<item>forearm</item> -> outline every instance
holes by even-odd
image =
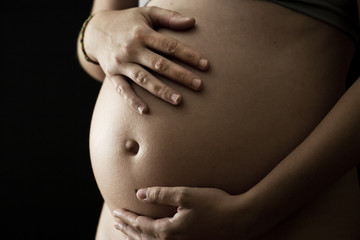
[[[252,200],[260,220],[260,225],[271,223],[275,224],[283,218],[300,207],[318,192],[324,189],[334,182],[359,163],[360,157],[360,77],[347,92],[342,97],[334,107],[308,137],[292,152],[282,161],[263,179],[256,185],[246,193]]]
[[[91,12],[91,14],[95,14],[96,12],[110,10],[120,10],[135,7],[139,6],[138,5],[138,1],[136,0],[94,0]],[[103,81],[104,79],[105,75],[103,71],[100,66],[92,63],[85,60],[85,57],[81,49],[80,39],[79,35],[77,42],[77,54],[79,62],[82,67],[88,74],[94,78],[99,81]]]
[[[139,6],[138,5],[138,1],[136,0],[94,0],[92,9],[91,13],[93,14],[99,11],[114,10],[120,10],[130,8]]]

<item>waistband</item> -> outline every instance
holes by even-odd
[[[275,3],[322,21],[331,25],[341,30],[351,37],[354,41],[357,48],[359,43],[360,37],[360,32],[358,11],[357,2],[356,0],[267,0]]]

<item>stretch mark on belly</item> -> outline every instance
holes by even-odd
[[[135,140],[129,139],[125,141],[125,147],[126,151],[127,151],[132,154],[136,155],[138,153],[139,149],[139,145]]]

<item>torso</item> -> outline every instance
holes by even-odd
[[[185,102],[179,107],[171,106],[136,86],[135,91],[150,107],[150,115],[140,115],[132,111],[116,92],[111,83],[104,81],[93,114],[90,139],[91,158],[96,179],[106,204],[99,226],[98,239],[123,239],[122,234],[113,228],[111,212],[114,208],[124,208],[153,217],[162,217],[172,215],[174,208],[142,204],[135,198],[135,189],[151,186],[202,186],[220,188],[232,194],[239,194],[250,188],[262,178],[309,134],[335,103],[344,91],[344,84],[354,48],[350,38],[335,28],[272,3],[254,0],[232,0],[224,1],[210,0],[184,1],[154,0],[150,4],[178,11],[185,15],[195,17],[198,25],[193,31],[181,32],[161,31],[202,52],[211,62],[211,71],[201,72],[191,69],[204,80],[204,89],[197,93],[165,80],[168,84],[182,93]],[[302,239],[312,233],[327,233],[316,228],[325,218],[320,211],[326,211],[325,217],[339,218],[329,222],[334,225],[344,225],[349,233],[349,221],[359,222],[360,213],[353,210],[359,197],[356,173],[352,171],[316,200],[291,218],[265,239],[280,233],[290,232],[289,239]],[[135,156],[126,150],[125,142],[130,139],[139,143],[139,151]],[[295,238],[290,237],[294,226],[301,226]],[[306,218],[313,219],[301,222]],[[343,219],[340,215],[349,217]]]

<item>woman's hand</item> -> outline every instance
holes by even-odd
[[[164,27],[176,30],[185,30],[194,26],[195,20],[192,18],[185,17],[176,12],[156,7],[143,7],[117,11],[104,11],[96,13],[89,23],[85,32],[84,41],[84,46],[88,56],[93,60],[99,63],[106,76],[114,85],[117,90],[134,110],[144,113],[148,112],[148,107],[134,92],[124,76],[130,79],[156,96],[172,104],[176,105],[180,103],[182,99],[180,94],[166,85],[151,74],[147,69],[150,69],[157,73],[194,90],[200,90],[202,86],[200,78],[191,72],[169,60],[157,53],[155,51],[178,59],[200,70],[207,70],[209,66],[209,61],[204,58],[200,53],[191,49],[175,39],[166,36],[153,30],[158,27]]]
[[[164,187],[151,187],[153,188],[142,189],[137,192],[138,199],[149,204],[163,204],[177,207],[177,212],[173,217],[158,219],[154,219],[144,216],[140,216],[132,212],[122,209],[115,210],[113,213],[116,218],[115,227],[127,235],[129,239],[135,240],[166,239],[236,239],[248,239],[249,235],[248,231],[252,228],[255,217],[249,205],[252,202],[244,196],[232,196],[221,190],[213,188]],[[241,219],[239,222],[239,215]]]

